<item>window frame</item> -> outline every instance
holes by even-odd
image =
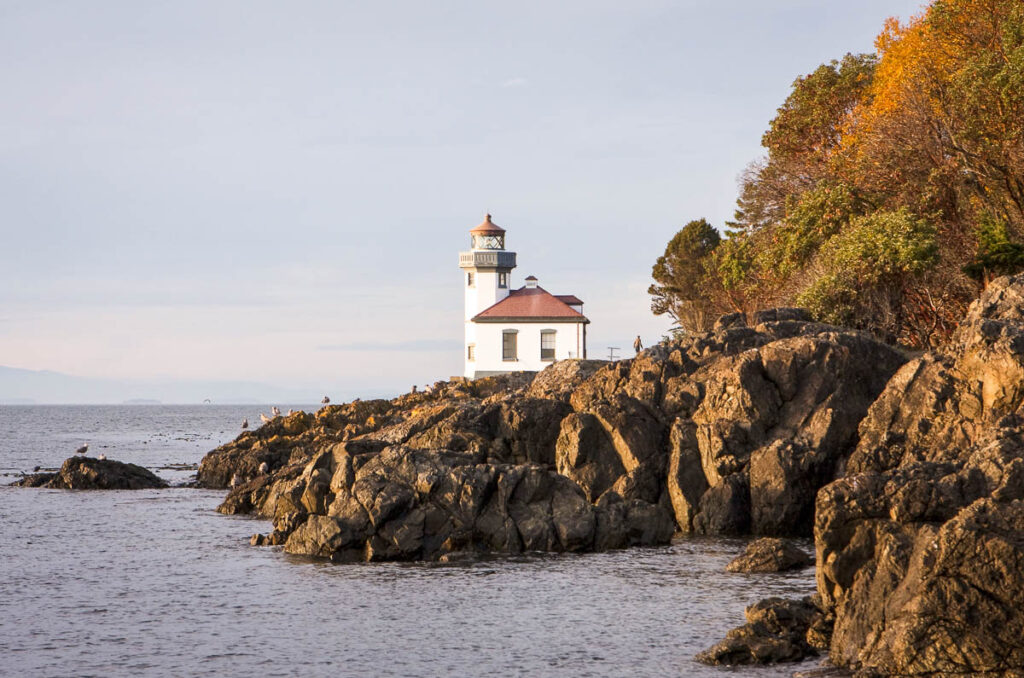
[[[475,343],[468,343],[467,346],[467,362],[475,362]]]
[[[475,276],[474,272],[470,271],[467,274],[467,287],[474,288],[475,286]]]
[[[518,330],[502,330],[502,362],[518,362]],[[511,351],[508,350],[508,337],[511,337]],[[511,352],[511,357],[508,356]]]
[[[504,289],[508,287],[508,273],[504,272],[498,272],[498,287]]]
[[[551,329],[542,329],[540,332],[540,357],[542,361],[549,362],[553,362],[556,360],[557,338],[557,330]],[[551,347],[546,349],[544,345],[546,336],[551,338]],[[546,350],[551,352],[548,356],[544,356]]]

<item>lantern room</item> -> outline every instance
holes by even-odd
[[[475,250],[504,250],[505,246],[505,230],[492,222],[491,215],[487,214],[484,221],[474,228],[470,230],[471,238],[471,248]]]

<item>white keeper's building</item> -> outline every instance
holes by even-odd
[[[556,360],[586,357],[586,329],[590,321],[582,314],[583,301],[573,295],[552,295],[538,285],[537,277],[528,276],[523,287],[511,290],[511,272],[516,266],[516,253],[505,250],[505,230],[492,222],[489,213],[481,224],[470,230],[472,250],[459,253],[459,265],[463,272],[463,285],[465,297],[465,377],[472,378],[521,371],[540,371]]]

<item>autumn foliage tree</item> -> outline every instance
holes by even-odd
[[[905,24],[890,19],[881,30],[874,55],[847,55],[797,79],[761,140],[767,154],[749,166],[742,177],[735,220],[726,224],[728,237],[700,262],[700,277],[691,286],[704,294],[706,314],[793,304],[807,305],[820,319],[861,327],[910,346],[928,346],[949,335],[968,304],[994,275],[1024,271],[1024,3],[1019,0],[937,0]]]

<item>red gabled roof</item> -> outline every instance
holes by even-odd
[[[589,322],[583,315],[571,308],[562,300],[539,287],[530,288],[523,287],[509,293],[507,297],[486,309],[472,319],[477,322],[518,321],[538,320],[568,322]],[[573,295],[561,295],[567,297]]]
[[[568,305],[582,305],[584,302],[574,295],[554,295],[557,299]]]

